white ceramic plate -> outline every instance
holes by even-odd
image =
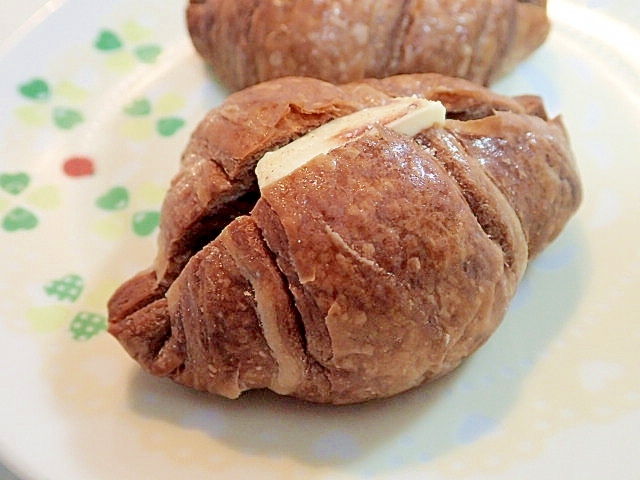
[[[193,51],[183,24],[183,0],[86,2],[69,0],[53,2],[0,49],[0,367],[0,458],[23,478],[40,480],[219,478],[393,479],[636,478],[640,468],[637,446],[640,441],[640,195],[640,161],[640,42],[637,0],[583,2],[592,9],[562,0],[552,0],[553,34],[536,54],[494,88],[508,94],[542,94],[551,113],[564,115],[586,187],[584,204],[561,237],[530,268],[509,313],[496,335],[454,374],[437,383],[388,400],[344,408],[314,406],[257,392],[232,402],[196,393],[143,373],[105,331],[105,301],[118,284],[153,259],[159,205],[191,131],[207,110],[221,102],[225,93],[213,83]],[[624,13],[628,24],[604,12]]]

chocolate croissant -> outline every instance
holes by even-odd
[[[234,91],[265,80],[292,75],[310,76],[335,83],[342,83],[370,77],[380,78],[402,73],[434,72],[468,79],[485,85],[506,73],[540,46],[546,38],[550,29],[546,9],[546,0],[357,0],[190,0],[187,10],[187,25],[195,48],[213,69],[223,84]]]
[[[264,388],[314,402],[345,404],[393,395],[448,373],[485,342],[501,321],[527,265],[558,234],[581,202],[581,184],[561,118],[548,119],[539,97],[506,97],[464,80],[433,74],[416,74],[360,81],[339,86],[309,78],[284,78],[266,82],[235,93],[208,114],[194,132],[162,207],[157,259],[152,267],[125,282],[109,301],[109,330],[145,370],[194,388],[234,398],[246,390]]]

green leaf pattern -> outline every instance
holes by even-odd
[[[86,102],[89,93],[74,81],[36,75],[18,83],[15,91],[21,102],[14,112],[16,120],[26,128],[51,128],[58,134],[72,132],[88,122],[91,111]],[[37,229],[41,222],[38,209],[52,209],[61,201],[51,202],[51,198],[61,198],[58,185],[46,185],[33,191],[33,176],[28,171],[3,171],[0,175],[0,233],[13,235]],[[45,318],[50,309],[69,319],[65,321],[70,338],[79,342],[89,340],[107,329],[107,319],[104,314],[84,308],[79,304],[73,308],[86,292],[86,280],[80,273],[74,272],[44,281],[41,290],[45,304],[31,316],[38,319]],[[153,65],[160,61],[163,53],[162,45],[154,42],[149,30],[134,22],[129,22],[120,29],[104,28],[97,31],[91,42],[91,53],[107,67],[114,66],[119,68],[111,71],[126,72],[124,67]],[[187,123],[179,113],[185,102],[173,93],[156,96],[133,98],[120,112],[122,122],[140,122],[159,139],[175,136]],[[129,231],[137,237],[149,237],[157,230],[161,215],[157,208],[149,208],[149,195],[141,204],[126,186],[116,185],[95,192],[92,207],[98,216],[128,215]],[[71,176],[66,172],[60,172],[77,181],[90,182],[95,176]]]
[[[18,86],[18,91],[24,99],[34,102],[34,107],[45,103],[51,107],[49,115],[52,123],[61,130],[71,130],[84,122],[84,115],[80,109],[65,105],[57,105],[58,100],[52,93],[52,88],[45,78],[36,77],[26,81]],[[28,111],[27,119],[38,116],[37,111]],[[24,116],[24,110],[19,110],[22,114]],[[21,118],[21,114],[17,113],[18,118]]]
[[[81,341],[85,341],[90,339],[101,332],[107,330],[107,320],[105,316],[96,313],[81,311],[73,319],[69,327],[69,330],[74,340]]]
[[[8,172],[0,173],[0,193],[11,196],[6,201],[0,202],[2,206],[1,210],[5,210],[1,223],[2,230],[9,233],[33,230],[39,225],[39,219],[35,213],[25,206],[20,204],[15,205],[16,198],[20,202],[21,198],[21,194],[27,190],[31,183],[31,176],[26,172]]]

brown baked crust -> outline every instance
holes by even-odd
[[[434,72],[487,84],[506,73],[540,46],[548,36],[549,28],[545,0],[360,0],[356,2],[339,0],[190,0],[186,14],[188,28],[195,48],[228,88],[235,90],[270,79],[293,75],[310,76],[334,83],[343,83],[364,78],[381,78],[402,73]]]
[[[191,387],[234,398],[247,389],[264,388],[316,402],[351,403],[392,395],[449,372],[487,340],[502,319],[528,261],[554,239],[581,202],[580,181],[561,119],[548,119],[538,97],[503,97],[473,83],[433,73],[365,80],[340,86],[309,78],[281,78],[237,92],[209,113],[194,133],[162,208],[158,255],[155,266],[124,283],[109,302],[109,330],[145,369]],[[443,126],[426,129],[412,138],[383,127],[314,159],[258,193],[254,170],[261,155],[332,119],[409,94],[445,103],[448,119]]]

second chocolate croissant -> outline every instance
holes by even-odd
[[[561,119],[548,119],[538,97],[504,97],[466,81],[435,75],[403,75],[381,80],[369,80],[338,86],[308,78],[287,78],[260,84],[232,95],[218,108],[213,110],[195,131],[163,205],[158,257],[154,266],[124,283],[109,301],[109,330],[146,370],[194,388],[234,398],[247,389],[264,388],[316,402],[344,404],[393,395],[449,372],[487,340],[500,322],[529,261],[556,237],[581,201],[581,186]]]
[[[310,76],[337,83],[342,83],[369,77],[381,78],[396,74],[432,72],[459,77],[486,84],[510,70],[543,43],[549,31],[545,0],[321,0],[190,0],[187,12],[187,24],[195,48],[212,67],[223,83],[233,91],[269,79],[290,75]]]

